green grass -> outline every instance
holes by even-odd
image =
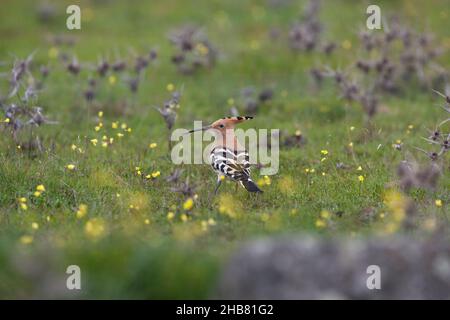
[[[13,57],[25,57],[36,48],[35,64],[50,64],[51,73],[39,100],[49,118],[57,120],[59,124],[35,129],[47,148],[35,157],[17,149],[5,131],[0,137],[0,298],[66,297],[99,298],[207,298],[213,294],[219,272],[230,253],[245,240],[265,235],[316,233],[322,236],[366,236],[386,232],[390,212],[383,202],[385,190],[395,185],[397,164],[402,160],[414,158],[427,162],[412,146],[424,146],[420,137],[444,117],[432,93],[413,89],[402,96],[382,98],[388,110],[372,119],[370,131],[360,108],[340,100],[332,86],[315,94],[309,90],[308,69],[320,63],[340,68],[355,60],[357,49],[339,51],[330,57],[319,54],[293,54],[283,40],[272,42],[266,34],[272,26],[287,30],[302,6],[297,2],[258,14],[266,1],[80,1],[83,15],[88,7],[92,18],[82,22],[82,30],[70,32],[65,29],[65,6],[75,1],[54,1],[59,13],[53,21],[43,24],[36,18],[36,1],[9,1],[2,4],[0,15],[0,61],[9,62],[0,70],[7,72]],[[275,88],[274,102],[263,108],[245,128],[281,128],[292,134],[299,127],[309,142],[300,149],[281,149],[279,171],[259,196],[250,195],[241,189],[235,193],[233,183],[226,183],[212,203],[206,201],[217,179],[208,166],[183,165],[183,179],[188,176],[197,186],[198,199],[187,222],[181,220],[183,197],[170,191],[171,185],[163,179],[175,168],[168,156],[165,124],[152,106],[161,104],[169,95],[165,88],[169,82],[184,90],[176,127],[191,127],[194,120],[212,121],[228,114],[227,100],[247,85]],[[116,50],[125,56],[130,47],[140,53],[157,46],[159,54],[158,62],[148,69],[133,106],[122,112],[119,105],[132,99],[125,86],[119,82],[114,88],[105,83],[98,99],[101,103],[88,113],[76,80],[48,57],[49,44],[46,36],[65,32],[79,38],[73,50],[82,62],[95,62],[99,56],[114,57]],[[172,49],[166,38],[169,30],[186,23],[202,25],[221,53],[216,67],[190,76],[179,75],[170,61]],[[405,20],[420,30],[427,28],[449,43],[450,12],[447,1],[434,1],[430,4],[419,1],[380,1],[383,10],[402,12]],[[327,1],[321,13],[326,28],[325,37],[340,43],[348,38],[356,47],[357,29],[365,23],[365,6],[355,1]],[[417,231],[429,217],[436,219],[447,228],[450,178],[447,170],[434,192],[418,191],[410,195],[418,208]],[[114,134],[112,121],[126,122],[133,131],[107,148],[91,146],[90,139]],[[76,293],[65,290],[65,268],[71,264],[80,265],[82,272],[83,289]],[[85,230],[87,221],[98,220],[105,230],[99,237],[90,237]],[[147,173],[159,170],[162,176],[146,183],[134,173],[137,165]],[[96,133],[93,111],[104,110],[104,129]],[[332,213],[326,228],[317,228],[316,223],[324,209]],[[78,220],[75,213],[80,204],[88,205],[87,216]],[[28,197],[28,211],[20,210],[18,197]],[[47,190],[37,199],[33,194],[38,184],[43,184]],[[368,221],[360,216],[370,207],[375,217]],[[402,151],[394,150],[391,145],[400,138],[404,145]],[[221,213],[220,206],[233,210],[236,217]],[[32,244],[22,244],[22,236],[33,236]],[[203,229],[202,224],[212,218],[217,224]],[[71,150],[72,143],[83,148],[83,154]],[[335,169],[340,161],[348,165],[348,169]],[[321,149],[330,152],[322,163]],[[74,163],[77,169],[71,172],[64,167]],[[167,220],[169,210],[176,213],[175,219]],[[440,209],[433,203],[440,198],[444,204]],[[256,51],[250,47],[255,39],[260,47]],[[147,147],[152,141],[159,145],[154,150]],[[350,141],[354,143],[353,152],[347,152]],[[86,78],[89,72],[84,70],[79,78]],[[442,62],[448,69],[449,61],[444,58]],[[31,228],[34,221],[39,225],[38,229]],[[415,128],[407,133],[410,123]],[[315,173],[305,173],[313,167]],[[364,175],[362,184],[357,178]]]

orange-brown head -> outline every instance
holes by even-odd
[[[199,129],[190,130],[189,133],[191,133],[197,131],[205,131],[210,129],[214,129],[224,134],[225,133],[227,129],[234,129],[235,125],[242,122],[252,119],[254,117],[244,116],[239,116],[235,117],[226,117],[218,120],[214,122],[210,125]]]

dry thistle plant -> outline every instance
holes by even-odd
[[[362,109],[368,117],[370,119],[377,113],[379,105],[378,95],[374,87],[369,85],[364,85],[346,72],[338,71],[327,68],[327,71],[320,72],[314,69],[314,73],[320,74],[321,79],[324,78],[333,78],[336,85],[340,92],[340,97],[350,103],[354,102],[361,106]]]
[[[438,58],[444,54],[445,50],[434,41],[435,36],[430,33],[418,33],[408,26],[401,24],[398,18],[391,18],[385,28],[386,32],[382,33],[370,32],[364,31],[360,33],[360,44],[369,57],[361,58],[356,64],[357,68],[366,74],[372,71],[375,76],[374,86],[381,92],[395,93],[410,89],[411,84],[418,83],[421,88],[428,90],[439,81],[448,77],[448,72],[438,63]]]
[[[415,161],[402,161],[397,168],[397,174],[399,178],[399,184],[402,189],[407,192],[413,188],[417,188],[427,190],[434,191],[436,187],[443,170],[445,170],[445,166],[439,161],[448,150],[449,148],[450,133],[446,134],[442,133],[442,126],[450,121],[450,117],[445,120],[440,122],[435,129],[431,131],[431,135],[423,139],[437,149],[429,151],[419,148],[415,148],[427,155],[427,156],[432,162],[422,165]],[[445,103],[443,109],[450,114],[450,96],[447,94],[443,94],[437,91],[434,91],[444,99]],[[414,211],[414,206],[411,204],[411,210]]]
[[[282,144],[284,146],[287,148],[295,148],[293,147],[299,148],[306,144],[306,139],[301,131],[302,130],[297,129],[293,135],[289,135],[284,138]],[[281,135],[282,137],[285,135]]]
[[[169,152],[171,149],[171,140],[170,138],[172,129],[176,120],[177,115],[177,111],[180,107],[180,103],[181,93],[177,91],[174,91],[170,99],[164,102],[162,108],[156,107],[155,108],[160,114],[162,116],[168,130],[168,142]]]
[[[239,115],[239,109],[242,110],[241,114],[254,115],[259,111],[261,106],[269,103],[273,98],[274,93],[271,88],[267,88],[259,90],[253,87],[247,87],[242,89],[237,99],[231,99],[228,101],[231,106],[231,110],[230,111],[232,115]]]
[[[97,62],[87,62],[80,63],[75,54],[70,54],[59,55],[60,60],[68,73],[74,76],[76,88],[77,87],[76,91],[81,93],[81,97],[86,103],[89,116],[92,106],[100,110],[111,104],[104,105],[102,102],[106,95],[110,100],[115,91],[109,89],[113,86],[123,86],[129,89],[132,95],[130,104],[126,101],[115,106],[121,108],[113,111],[119,113],[124,113],[129,105],[134,105],[137,99],[137,95],[140,85],[145,79],[145,72],[151,64],[157,59],[158,55],[156,50],[152,49],[147,52],[142,54],[138,53],[134,50],[130,49],[130,54],[124,57],[122,57],[116,53],[115,59],[111,60],[104,57],[100,57]],[[62,44],[58,41],[58,46]]]
[[[176,49],[176,52],[172,55],[171,60],[174,65],[176,65],[178,71],[183,74],[191,74],[201,68],[212,68],[216,62],[217,54],[217,50],[214,48],[204,32],[198,28],[193,26],[185,26],[174,31],[169,35],[169,39]]]
[[[443,132],[444,125],[450,122],[450,116],[448,118],[442,121],[436,126],[434,130],[429,130],[430,134],[428,137],[423,137],[423,139],[429,143],[434,149],[429,151],[416,147],[416,149],[426,154],[429,159],[433,161],[436,161],[443,157],[450,149],[450,132]],[[447,113],[450,113],[450,94],[444,94],[438,91],[434,90],[436,93],[444,99],[445,103],[442,107]],[[446,92],[450,91],[448,86]]]
[[[176,183],[178,182],[181,175],[183,171],[183,169],[176,168],[165,178],[168,183]]]
[[[194,197],[196,193],[197,185],[191,183],[189,177],[187,177],[185,181],[179,183],[170,189],[173,192],[180,193],[186,197],[192,198]],[[174,183],[176,182],[171,182]]]
[[[337,46],[332,42],[325,43],[322,39],[323,25],[319,20],[320,2],[319,0],[310,0],[307,4],[299,20],[294,23],[290,30],[288,39],[291,49],[295,52],[312,52],[310,51],[322,52],[328,55],[332,53]]]
[[[361,54],[357,61],[345,68],[346,72],[336,71],[329,68],[322,69],[313,67],[310,71],[310,75],[316,86],[320,88],[324,78],[330,77],[334,79],[342,97],[348,101],[359,103],[370,120],[377,112],[379,105],[379,99],[383,94],[400,95],[413,86],[428,90],[432,85],[448,78],[448,73],[438,62],[438,57],[442,55],[444,50],[433,42],[434,35],[425,33],[418,33],[405,26],[401,25],[397,19],[391,19],[385,33],[364,31],[360,33],[360,51],[367,54]]]
[[[437,184],[439,177],[441,173],[439,166],[434,163],[425,166],[421,166],[416,162],[406,161],[402,161],[397,169],[397,174],[400,180],[399,182],[402,189],[408,191],[412,188],[420,188],[428,190],[434,190]]]
[[[25,149],[29,151],[29,156],[33,150],[43,151],[43,148],[40,137],[34,132],[34,128],[46,124],[55,124],[56,122],[48,119],[43,113],[43,108],[36,105],[38,101],[38,91],[37,86],[38,82],[33,76],[30,70],[34,52],[25,59],[18,59],[14,62],[13,67],[10,73],[9,92],[5,97],[0,97],[0,106],[4,113],[5,118],[1,120],[1,128],[11,134],[11,138],[15,146],[19,149]],[[20,134],[27,127],[29,134],[27,140],[23,139]]]

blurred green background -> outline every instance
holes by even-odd
[[[290,50],[286,36],[305,6],[305,1],[216,1],[166,1],[27,1],[3,0],[0,6],[0,92],[4,95],[9,85],[9,73],[15,59],[23,59],[36,49],[31,69],[37,75],[41,65],[49,66],[49,75],[36,103],[44,108],[46,116],[60,123],[36,128],[46,150],[32,158],[28,152],[18,150],[5,129],[0,133],[0,298],[207,298],[213,296],[218,275],[229,254],[246,239],[266,235],[313,233],[324,237],[343,236],[357,237],[388,232],[408,232],[389,228],[389,209],[383,201],[385,189],[396,180],[396,166],[402,159],[414,157],[426,161],[413,147],[423,145],[421,137],[444,117],[434,94],[413,88],[401,95],[381,98],[389,112],[380,112],[373,120],[372,137],[368,136],[363,112],[356,106],[348,106],[331,85],[320,91],[311,91],[309,69],[315,66],[345,67],[359,56],[357,35],[365,25],[367,1],[323,1],[319,17],[324,26],[323,38],[337,44],[337,51],[329,56],[322,53],[295,53]],[[243,87],[272,88],[275,96],[244,128],[280,128],[291,134],[300,129],[309,142],[300,149],[281,149],[280,172],[263,186],[264,194],[257,198],[240,190],[236,194],[233,183],[226,184],[211,204],[207,200],[216,178],[207,166],[183,166],[182,182],[187,176],[196,187],[197,198],[193,210],[184,210],[185,197],[171,191],[172,185],[164,179],[175,167],[168,156],[165,124],[153,106],[159,106],[170,97],[169,84],[183,91],[175,127],[191,127],[194,120],[212,121],[230,114],[229,99],[237,99]],[[419,31],[432,31],[443,48],[450,49],[450,2],[442,0],[418,1],[377,1],[383,14],[397,14],[409,25]],[[168,39],[169,32],[187,24],[200,26],[219,54],[215,66],[189,75],[180,74],[170,60],[175,51]],[[121,74],[113,86],[107,79],[100,80],[100,90],[89,114],[83,95],[89,76],[95,76],[95,66],[101,58],[111,61],[145,54],[154,48],[159,56],[147,69],[136,96],[132,96]],[[447,227],[450,178],[447,171],[435,191],[417,190],[410,195],[420,212],[416,231],[410,232],[412,237],[427,234],[430,218]],[[107,148],[94,147],[89,140],[115,133],[111,126],[114,121],[126,123],[133,131]],[[65,288],[66,268],[72,264],[80,265],[82,273],[82,291],[70,291]],[[81,30],[68,31],[65,26],[68,4],[79,4],[82,17]],[[77,58],[83,68],[78,76],[70,75],[54,52]],[[160,171],[162,176],[149,182],[136,175],[136,166],[147,173]],[[50,39],[59,35],[76,39],[73,46],[57,45]],[[324,211],[333,215],[325,228],[316,225]],[[87,216],[78,219],[76,214],[82,204],[87,206]],[[448,70],[450,60],[447,52],[439,61]],[[390,146],[400,139],[405,147],[399,152]],[[47,190],[35,198],[34,191],[41,183]],[[19,197],[27,197],[27,210],[21,209]],[[368,209],[375,217],[368,221],[361,218]],[[349,170],[337,170],[336,165],[342,162],[348,164]],[[354,153],[344,151],[350,142],[354,143]],[[94,131],[98,121],[102,121],[105,129]],[[83,149],[83,153],[71,150],[72,143]],[[271,30],[282,35],[276,39],[270,37]],[[327,161],[322,162],[322,149],[327,151]],[[96,119],[97,111],[104,111],[103,119]],[[76,170],[67,170],[67,164],[75,164]],[[440,199],[444,205],[436,206],[435,199]],[[315,174],[306,174],[305,169],[313,169]],[[157,143],[157,148],[149,148],[149,143]],[[335,212],[344,212],[339,219]]]

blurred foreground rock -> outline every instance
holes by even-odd
[[[387,239],[372,238],[367,240],[347,239],[321,239],[309,237],[301,238],[281,238],[256,240],[245,245],[234,254],[224,269],[219,284],[216,297],[226,299],[450,299],[450,243],[447,239],[436,237],[425,240],[415,240],[404,237],[395,237]],[[371,265],[379,265],[381,273],[381,289],[369,290],[366,284],[368,277],[367,268]]]

